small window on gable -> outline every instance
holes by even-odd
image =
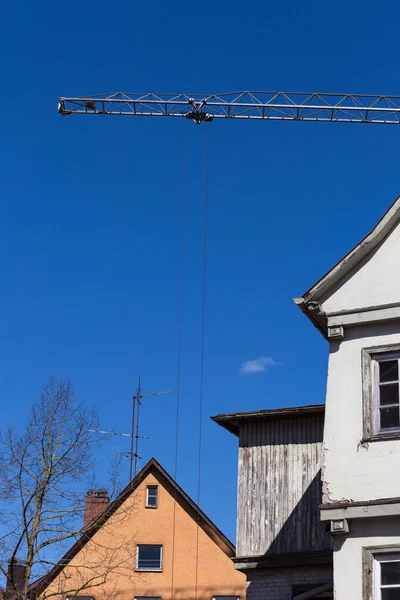
[[[369,439],[373,438],[377,439],[392,436],[400,437],[400,346],[384,348],[382,347],[362,349],[363,392],[363,404],[364,438]]]
[[[148,487],[147,485],[146,498],[146,507],[149,508],[157,508],[158,504],[158,486],[156,485],[149,485]]]

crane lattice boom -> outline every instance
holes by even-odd
[[[391,124],[400,124],[400,96],[363,95],[323,93],[311,93],[255,92],[246,91],[215,95],[174,95],[149,93],[144,95],[119,92],[110,94],[80,97],[60,97],[58,110],[62,115],[85,114],[101,114],[135,116],[185,117],[192,120],[197,124],[223,118],[270,120],[349,122]]]

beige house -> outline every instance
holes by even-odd
[[[71,548],[49,574],[31,586],[32,597],[45,599],[51,597],[60,600],[146,600],[244,600],[246,593],[246,576],[235,569],[231,559],[235,554],[235,547],[178,485],[155,459],[151,459],[136,477],[110,505],[103,491],[90,490],[86,502],[86,532]]]

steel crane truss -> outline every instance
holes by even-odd
[[[393,124],[400,124],[400,96],[356,95],[352,94],[314,93],[253,92],[245,91],[215,95],[195,95],[191,96],[183,94],[174,95],[149,93],[144,95],[119,92],[110,94],[80,97],[60,97],[58,110],[62,115],[85,114],[99,114],[137,116],[183,117],[194,120],[195,124],[225,118],[267,120],[346,122]]]

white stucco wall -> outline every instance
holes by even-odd
[[[362,593],[363,588],[362,575],[362,547],[382,547],[400,544],[400,517],[381,519],[362,519],[350,522],[350,534],[345,536],[337,536],[335,540],[334,563],[334,578],[335,600],[364,600]]]
[[[371,442],[367,445],[360,446],[363,430],[361,350],[369,347],[394,343],[400,343],[400,323],[393,322],[384,324],[367,325],[346,330],[345,339],[341,342],[332,343],[330,349],[327,386],[326,409],[324,437],[324,451],[322,475],[324,486],[324,502],[335,502],[343,500],[352,500],[356,501],[400,497],[400,440]]]
[[[399,265],[400,255],[400,225],[397,226],[380,246],[358,270],[353,272],[348,280],[328,298],[324,300],[323,305],[324,311],[328,313],[391,303],[400,302],[400,269]]]

